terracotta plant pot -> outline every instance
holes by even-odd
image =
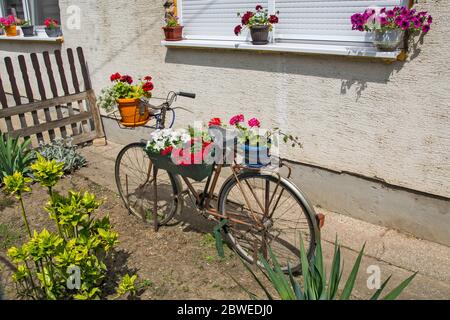
[[[5,27],[5,31],[7,36],[15,36],[19,35],[17,33],[17,28],[14,24],[13,26]]]
[[[120,123],[124,126],[129,127],[136,127],[145,125],[150,119],[150,115],[148,110],[146,107],[142,115],[140,114],[139,99],[118,99],[117,101],[118,107],[121,117]]]
[[[269,43],[268,39],[270,27],[267,25],[255,25],[250,28],[251,35],[252,39],[252,43],[255,45],[265,45]]]
[[[164,32],[166,41],[180,41],[183,39],[182,36],[183,26],[178,26],[174,27],[163,27]]]

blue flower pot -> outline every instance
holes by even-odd
[[[246,144],[241,146],[244,152],[244,162],[247,167],[254,168],[261,168],[266,166],[270,164],[270,148],[266,146],[261,146],[257,145],[257,146]]]

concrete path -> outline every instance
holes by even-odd
[[[326,215],[326,223],[322,233],[325,261],[329,271],[334,248],[334,241],[337,236],[343,248],[343,258],[345,262],[344,279],[348,276],[355,260],[364,243],[366,243],[365,257],[364,257],[354,293],[355,297],[364,299],[369,297],[375,292],[367,287],[367,280],[370,275],[367,272],[368,268],[375,266],[379,268],[383,280],[392,275],[391,285],[386,289],[391,289],[415,272],[420,272],[402,296],[403,299],[450,299],[450,248],[442,245],[415,238],[397,231],[374,225],[316,207],[316,211]],[[108,188],[112,191],[117,192],[114,179],[114,162],[117,155],[123,146],[109,142],[107,146],[92,146],[84,148],[80,151],[88,160],[89,166],[81,170],[80,174],[93,181]]]

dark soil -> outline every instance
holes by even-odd
[[[162,228],[155,234],[151,225],[145,224],[137,218],[128,214],[117,194],[76,174],[62,180],[56,189],[64,194],[69,190],[89,191],[104,199],[104,204],[97,213],[99,217],[108,214],[114,227],[119,234],[120,243],[112,268],[114,272],[132,271],[137,273],[141,281],[146,280],[147,286],[144,292],[139,297],[143,299],[249,299],[249,295],[233,281],[230,274],[246,288],[264,298],[264,296],[236,254],[226,248],[226,259],[220,259],[216,254],[214,238],[206,231],[212,227],[207,223],[203,223],[201,219],[189,221],[191,215],[180,217],[183,221],[175,221],[171,226]],[[11,281],[11,267],[6,260],[6,249],[13,245],[18,245],[25,240],[24,229],[19,207],[14,199],[1,194],[0,199],[0,298],[13,299],[15,298],[14,287]],[[33,193],[25,195],[25,205],[29,217],[31,228],[40,231],[45,228],[53,231],[54,225],[43,208],[48,199],[46,192],[39,185],[33,185]]]

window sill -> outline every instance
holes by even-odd
[[[5,35],[0,35],[0,41],[10,41],[29,42],[50,43],[63,43],[64,41],[63,37],[54,38],[50,38],[46,36],[40,35],[29,37],[25,37],[18,35],[20,36],[9,37]]]
[[[283,43],[285,42],[270,43],[266,45],[253,45],[249,42],[235,41],[193,40],[183,40],[181,41],[162,41],[161,44],[167,47],[182,48],[209,48],[224,49],[243,50],[269,52],[287,52],[305,54],[313,54],[330,55],[354,57],[362,57],[380,59],[389,62],[391,62],[405,59],[405,54],[402,50],[398,50],[391,52],[386,52],[378,51],[375,47],[367,46],[324,44],[298,43]]]

